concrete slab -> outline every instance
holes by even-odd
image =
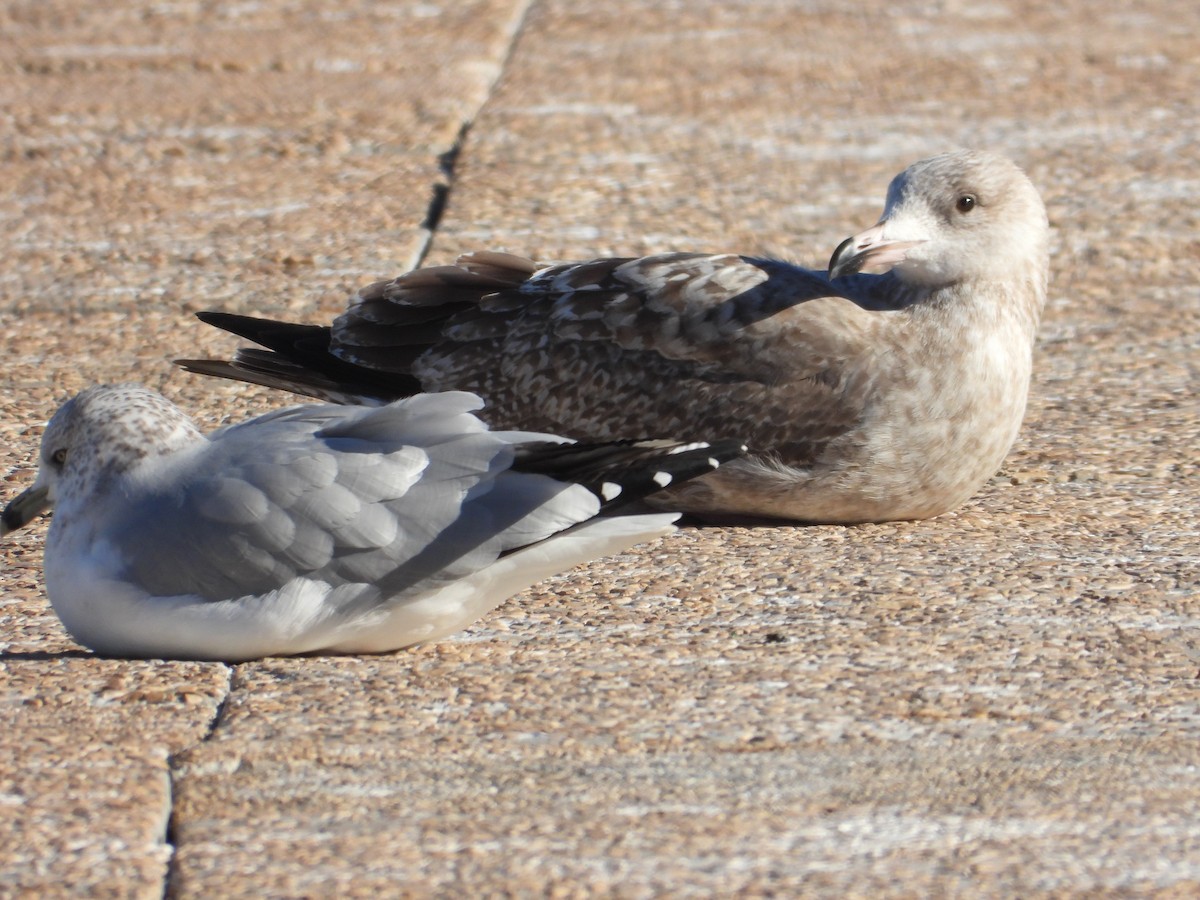
[[[189,314],[207,306],[333,313],[366,273],[405,268],[425,247],[429,207],[444,176],[440,162],[482,102],[498,72],[523,6],[519,3],[467,2],[444,8],[423,4],[108,4],[94,8],[63,1],[0,10],[0,169],[6,189],[0,194],[0,337],[5,365],[0,380],[0,458],[8,499],[27,482],[42,423],[64,397],[96,381],[140,380],[164,388],[211,425],[287,402],[285,398],[199,382],[171,371],[170,358],[226,348]],[[43,527],[5,540],[0,578],[0,694],[5,738],[0,749],[0,894],[19,895],[162,896],[170,862],[171,756],[205,737],[229,688],[227,666],[99,661],[69,642],[46,603],[39,570]]]
[[[473,115],[430,260],[485,246],[555,258],[676,248],[775,252],[820,266],[841,238],[875,220],[888,177],[916,158],[961,144],[1003,151],[1023,163],[1046,196],[1057,241],[1028,426],[1006,468],[964,509],[932,521],[854,528],[696,529],[539,585],[453,640],[386,658],[272,660],[235,667],[102,661],[73,649],[44,603],[39,573],[41,528],[3,545],[7,755],[0,799],[14,809],[0,870],[18,889],[50,891],[55,870],[66,885],[135,893],[179,895],[475,894],[1190,895],[1200,890],[1197,650],[1200,245],[1196,245],[1198,48],[1187,3],[1006,3],[535,4],[443,10],[422,5],[354,9],[253,5],[241,22],[180,5],[168,23],[63,11],[22,25],[22,94],[0,93],[54,164],[14,143],[4,165],[24,187],[0,203],[11,260],[0,277],[5,298],[2,444],[14,493],[55,399],[89,381],[133,375],[166,388],[209,424],[282,402],[269,394],[166,375],[168,357],[228,349],[229,342],[186,325],[187,310],[210,305],[323,319],[340,307],[348,288],[395,272],[422,241],[421,224],[440,148]],[[78,114],[87,141],[74,180],[57,175]],[[160,86],[127,111],[96,113],[144,76]],[[225,125],[239,130],[216,152],[175,131]],[[126,154],[112,176],[90,164],[104,146]],[[150,153],[172,135],[184,153],[155,164]],[[391,135],[394,157],[380,161],[362,149]],[[59,98],[63,112],[40,118],[38,97]],[[344,71],[356,47],[378,68]],[[57,46],[101,48],[53,63]],[[191,48],[178,59],[145,49],[174,43]],[[429,126],[417,111],[450,109]]]

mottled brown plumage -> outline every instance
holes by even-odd
[[[595,440],[660,434],[734,437],[749,442],[750,457],[663,495],[663,504],[703,515],[757,515],[826,523],[931,517],[961,504],[995,471],[1014,440],[1025,409],[1034,335],[1045,295],[1048,225],[1038,192],[1011,162],[989,154],[962,151],[919,162],[892,180],[881,222],[839,246],[827,274],[775,260],[729,255],[674,253],[634,259],[601,259],[542,268],[525,258],[491,252],[467,254],[456,265],[422,269],[362,290],[328,332],[288,332],[286,326],[209,313],[206,319],[262,343],[272,351],[243,351],[233,364],[191,361],[189,368],[342,400],[382,399],[417,390],[467,389],[483,395],[492,426],[530,428]],[[891,267],[884,275],[857,275],[867,264]]]

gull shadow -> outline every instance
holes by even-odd
[[[44,661],[68,659],[100,659],[96,655],[88,651],[80,649],[78,650],[66,650],[54,652],[48,651],[19,651],[15,652],[5,651],[0,652],[0,663],[19,661]]]
[[[695,528],[699,529],[710,528],[740,527],[747,528],[815,527],[823,523],[818,523],[738,513],[707,513],[701,514],[683,513],[676,524],[682,528]]]

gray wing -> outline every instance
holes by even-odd
[[[753,449],[774,451],[795,465],[813,460],[828,441],[857,424],[870,387],[854,381],[851,374],[871,370],[862,357],[873,352],[881,311],[900,305],[877,275],[830,281],[825,274],[778,261],[735,256],[678,253],[634,259],[602,259],[533,271],[532,262],[496,254],[468,256],[458,266],[424,270],[366,290],[334,326],[332,348],[342,359],[366,366],[409,368],[427,390],[475,390],[488,400],[487,418],[496,426],[534,428],[582,439],[636,438],[665,432],[681,438],[718,437],[747,439]],[[439,329],[432,347],[419,322],[405,323],[406,314],[426,319],[440,302],[463,304]],[[416,345],[394,346],[397,339],[416,341]]]
[[[489,432],[470,411],[481,404],[473,395],[457,393],[419,396],[377,409],[319,406],[294,408],[218,432],[207,445],[171,461],[125,508],[130,511],[107,532],[128,563],[124,577],[155,595],[197,594],[211,601],[267,593],[297,576],[313,577],[336,587],[349,584],[373,585],[367,592],[342,592],[346,598],[370,601],[411,587],[422,589],[460,577],[494,560],[500,553],[593,515],[599,504],[587,491],[540,476],[507,472],[513,457],[512,445]]]

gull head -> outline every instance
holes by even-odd
[[[1002,157],[984,152],[964,150],[945,154],[915,163],[893,179],[889,187],[883,215],[876,225],[841,242],[829,263],[830,278],[853,274],[868,266],[889,268],[905,283],[935,289],[957,283],[1010,279],[1014,272],[1045,272],[1049,227],[1044,206],[1036,189],[1017,165]]]
[[[100,385],[84,391],[63,405],[49,421],[42,439],[38,475],[34,484],[11,502],[0,515],[0,537],[18,529],[67,498],[88,497],[147,458],[169,454],[202,439],[191,420],[165,398],[137,384]]]

